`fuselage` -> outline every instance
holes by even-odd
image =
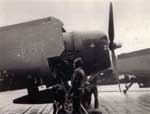
[[[9,75],[16,75],[18,76],[20,80],[27,76],[28,75],[38,75],[38,77],[50,76],[51,67],[50,67],[48,63],[48,59],[60,56],[68,56],[68,53],[73,53],[71,54],[75,57],[82,57],[82,58],[84,62],[84,68],[87,74],[87,75],[110,67],[110,60],[107,36],[103,33],[98,31],[88,32],[90,31],[84,32],[67,32],[63,33],[62,30],[63,23],[59,20],[55,18],[51,17],[47,18],[24,23],[0,28],[0,71],[2,75],[4,71],[6,72],[7,71]]]

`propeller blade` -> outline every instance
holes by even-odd
[[[109,15],[109,20],[108,33],[110,42],[113,42],[114,40],[114,26],[113,13],[113,9],[112,2],[110,2]]]
[[[118,68],[117,59],[115,53],[115,51],[114,51],[116,47],[114,43],[114,26],[113,13],[113,9],[112,2],[110,2],[109,15],[109,23],[108,32],[110,43],[109,42],[109,47],[111,51],[111,65],[113,70],[113,74],[116,78],[119,88],[119,89],[121,93],[121,89],[119,79]]]
[[[121,88],[119,79],[118,68],[118,63],[117,65],[118,61],[117,63],[118,60],[115,54],[114,50],[111,51],[112,60],[112,64],[113,74],[116,78],[116,80],[118,84],[120,92],[121,92]]]

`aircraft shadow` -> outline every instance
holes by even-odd
[[[53,97],[52,90],[51,89],[48,89],[41,91],[34,95],[27,95],[17,98],[13,100],[13,103],[18,104],[37,104],[52,103],[53,101]]]

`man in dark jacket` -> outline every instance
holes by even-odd
[[[85,73],[82,67],[83,62],[81,58],[78,58],[74,60],[74,70],[72,78],[72,86],[70,91],[69,94],[72,94],[73,106],[73,114],[81,114],[80,108],[81,106],[81,97],[83,89],[82,88],[82,84],[84,83],[86,76],[85,78]]]

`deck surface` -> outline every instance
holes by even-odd
[[[127,95],[123,95],[125,94],[119,92],[114,89],[112,89],[115,86],[110,86],[109,88],[108,86],[106,87],[99,87],[99,101],[100,105],[98,110],[99,110],[104,114],[150,114],[150,88],[146,89],[136,89],[129,91]],[[16,90],[18,91],[1,92],[0,95],[0,114],[52,114],[52,104],[40,104],[36,105],[28,104],[16,104],[12,103],[12,100],[16,98],[24,95],[27,94],[26,90]],[[111,87],[111,91],[109,90],[108,91],[108,87],[110,90]]]

